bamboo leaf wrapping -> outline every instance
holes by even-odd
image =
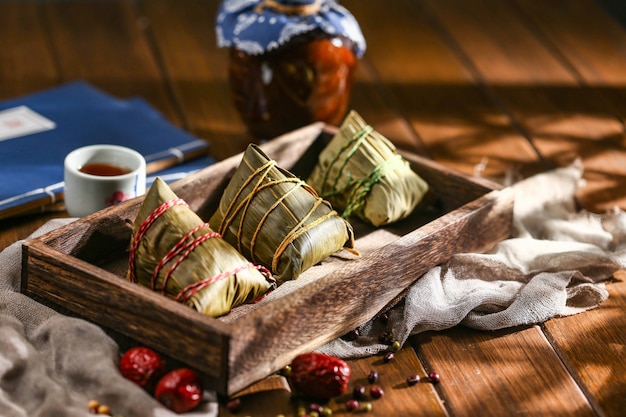
[[[159,177],[150,188],[134,223],[131,245],[131,260],[129,270],[129,277],[134,277],[133,281],[178,300],[204,314],[211,316],[220,316],[226,314],[234,307],[254,300],[275,286],[275,279],[269,274],[262,273],[234,248],[224,240],[181,200],[173,192]],[[141,238],[137,239],[143,224],[146,232]],[[154,220],[146,229],[149,220]],[[163,210],[166,205],[170,206]]]
[[[410,215],[423,199],[428,190],[428,184],[412,170],[408,162],[401,157],[392,143],[366,123],[357,112],[351,111],[342,124],[338,132],[321,152],[317,163],[307,181],[321,196],[329,201],[338,210],[342,211],[342,216],[348,218],[355,216],[377,227],[403,219]]]
[[[223,195],[216,213],[211,217],[211,221],[226,240],[251,261],[264,265],[269,268],[279,281],[295,279],[304,271],[344,247],[352,248],[354,244],[354,235],[351,225],[337,214],[328,202],[321,199],[309,185],[289,172],[277,166],[275,162],[267,157],[258,146],[251,144],[244,153],[242,160]]]

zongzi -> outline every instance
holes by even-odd
[[[275,286],[275,280],[266,268],[254,265],[229,244],[194,212],[187,205],[182,199],[178,198],[165,182],[158,177],[149,190],[134,223],[130,251],[128,276],[130,280],[162,293],[195,309],[200,312],[209,316],[220,316],[226,314],[234,307],[257,299]]]
[[[412,170],[409,164],[397,151],[396,147],[386,138],[366,123],[357,112],[351,111],[331,140],[320,153],[317,163],[306,182],[317,191],[322,198],[326,199],[338,210],[342,211],[342,216],[348,220],[353,215],[377,227],[398,221],[409,216],[423,199],[428,189],[428,184]]]
[[[244,154],[241,162],[225,190],[216,211],[210,220],[220,234],[242,254],[252,261],[268,267],[279,281],[297,278],[302,272],[343,248],[354,248],[354,235],[352,226],[344,219],[305,182],[279,166],[256,145],[250,144]]]

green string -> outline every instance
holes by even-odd
[[[373,129],[370,125],[366,125],[352,136],[341,148],[334,157],[324,175],[321,193],[324,198],[339,194],[344,191],[346,187],[340,190],[336,188],[342,171],[351,158],[361,145],[363,141],[368,135],[372,133]],[[337,175],[333,182],[331,191],[325,194],[325,188],[328,183],[328,174],[330,173],[331,169],[339,159],[339,158],[349,147],[352,147],[347,153],[337,171]]]
[[[342,217],[347,219],[354,213],[361,209],[365,202],[366,198],[372,187],[384,177],[388,172],[401,167],[403,163],[401,155],[397,154],[392,157],[384,161],[373,169],[368,175],[357,181],[353,181],[344,188],[353,187],[348,199],[346,207],[342,214]]]
[[[347,200],[346,207],[342,213],[342,217],[347,219],[354,213],[361,209],[365,203],[366,198],[372,187],[378,182],[391,170],[397,169],[402,166],[403,162],[401,155],[397,154],[378,165],[366,176],[358,180],[352,180],[350,174],[348,174],[348,180],[344,187],[337,189],[337,185],[343,170],[363,142],[374,130],[370,125],[366,125],[354,134],[341,148],[337,153],[331,162],[323,177],[321,194],[323,198],[327,198],[344,193],[347,190],[351,190]],[[332,167],[336,164],[345,152],[329,192],[325,192],[325,188],[329,184],[328,177]]]

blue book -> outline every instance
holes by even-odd
[[[184,178],[189,175],[199,171],[215,163],[215,159],[208,155],[207,155],[194,159],[156,172],[152,174],[147,175],[146,182],[146,187],[149,188],[156,179],[158,177],[168,184]]]
[[[169,122],[141,98],[122,100],[109,95],[82,81],[77,81],[29,95],[6,101],[0,103],[0,219],[27,212],[52,204],[62,198],[63,184],[63,162],[66,155],[74,149],[83,146],[102,143],[121,145],[135,149],[146,157],[148,174],[154,174],[208,153],[208,143],[193,136]],[[188,172],[183,166],[180,172]]]

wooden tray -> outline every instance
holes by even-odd
[[[56,308],[71,312],[153,348],[202,372],[208,387],[223,395],[230,395],[282,368],[298,354],[312,350],[368,321],[399,296],[427,270],[461,252],[482,252],[510,235],[513,197],[509,189],[496,190],[494,183],[466,177],[429,160],[410,154],[404,154],[412,166],[430,185],[434,193],[434,205],[419,210],[408,219],[388,228],[376,229],[352,222],[357,236],[356,248],[363,253],[360,258],[339,255],[306,271],[298,280],[299,287],[285,290],[281,296],[282,286],[259,304],[240,307],[224,318],[208,317],[125,279],[132,222],[141,206],[142,198],[131,200],[80,219],[23,245],[22,292]],[[282,167],[304,178],[312,168],[317,156],[335,130],[318,122],[263,144],[262,149]],[[235,155],[173,184],[172,189],[202,217],[208,219],[213,212],[226,185],[241,160],[241,155]]]

